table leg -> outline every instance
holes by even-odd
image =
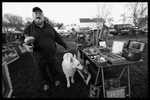
[[[98,70],[95,82],[95,85],[97,85],[98,78],[99,76],[100,68],[99,66]]]
[[[103,67],[101,67],[102,79],[103,91],[103,95],[105,99],[105,87],[104,76]]]
[[[126,68],[126,66],[125,66],[119,77],[119,81],[120,80]]]
[[[127,70],[128,74],[128,89],[129,95],[128,93],[130,99],[131,96],[130,85],[130,74],[129,67],[131,66],[127,65],[128,72]]]

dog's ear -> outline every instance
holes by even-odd
[[[76,59],[76,55],[74,53],[74,59]]]
[[[72,63],[74,59],[71,57],[70,58],[70,62]]]

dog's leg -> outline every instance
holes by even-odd
[[[67,87],[69,88],[70,87],[70,83],[69,78],[70,77],[66,76],[67,82]]]
[[[71,76],[71,82],[74,83],[74,76],[75,75]]]

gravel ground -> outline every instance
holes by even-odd
[[[75,73],[75,83],[70,85],[72,86],[69,89],[65,86],[67,85],[66,80],[62,71],[61,65],[63,53],[64,49],[62,48],[64,47],[58,46],[57,59],[57,68],[60,73],[61,77],[60,78],[61,84],[57,87],[52,87],[51,91],[45,92],[44,93],[43,88],[40,77],[39,72],[36,67],[30,54],[28,53],[23,54],[18,60],[8,65],[13,87],[13,96],[15,96],[17,98],[88,98],[89,90],[89,85],[86,85],[81,78],[78,73]],[[131,82],[131,97],[134,98],[147,98],[148,96],[148,76],[147,55],[148,51],[147,50],[148,46],[146,46],[146,50],[144,52],[142,58],[144,59],[144,63],[143,61],[142,66],[133,66],[130,68]],[[70,44],[69,40],[74,41],[73,39],[65,39],[65,40],[69,45],[71,49],[71,51],[69,52],[75,53],[75,45],[72,41]],[[109,43],[111,43],[110,41],[119,39],[124,40],[128,40],[129,38],[128,39],[122,38],[114,38],[109,41]],[[147,38],[143,37],[142,40],[147,42]],[[138,39],[142,39],[140,38],[135,38]]]

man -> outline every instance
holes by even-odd
[[[67,50],[69,50],[69,48],[67,44],[61,39],[59,35],[51,25],[45,21],[44,22],[44,18],[43,11],[38,7],[34,7],[33,10],[32,14],[33,18],[34,19],[32,23],[25,28],[24,33],[24,39],[23,36],[20,40],[22,41],[22,45],[25,47],[28,52],[33,52],[33,55],[40,71],[41,76],[43,80],[44,85],[44,89],[45,91],[49,89],[51,84],[50,79],[46,70],[48,64],[50,75],[51,73],[52,78],[55,83],[59,83],[58,78],[58,73],[56,69],[55,61],[57,60],[55,58],[56,48],[57,50],[55,42],[59,44],[65,48]],[[25,37],[26,36],[32,36],[36,39],[35,40],[33,43],[34,46],[30,46],[26,44],[23,42]]]

